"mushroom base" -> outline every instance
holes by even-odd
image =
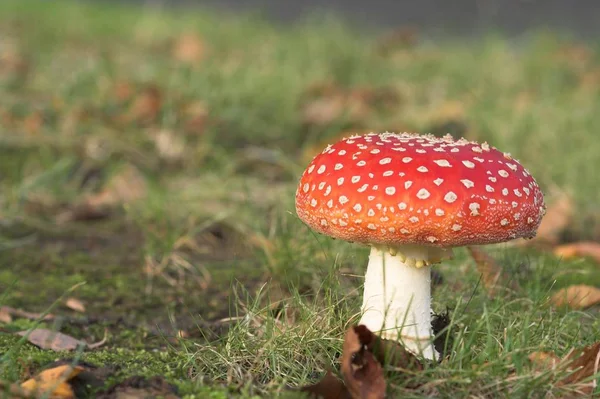
[[[363,303],[362,308],[363,314],[360,323],[365,325],[374,332],[379,332],[382,338],[392,340],[400,340],[407,349],[428,359],[436,360],[439,355],[433,347],[433,340],[431,328],[431,265],[451,255],[451,250],[442,248],[423,246],[403,246],[390,249],[372,246],[365,278]]]

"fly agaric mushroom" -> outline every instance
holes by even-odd
[[[353,136],[329,146],[314,158],[301,177],[296,194],[296,207],[299,218],[315,231],[340,239],[371,245],[369,261],[365,277],[361,324],[389,339],[400,339],[408,349],[429,359],[437,359],[438,355],[432,345],[430,293],[431,265],[451,256],[453,247],[469,245],[500,243],[520,237],[529,238],[534,236],[545,212],[543,195],[537,183],[518,161],[485,143],[480,144],[462,139],[455,141],[450,135],[440,139],[430,135],[381,133]]]

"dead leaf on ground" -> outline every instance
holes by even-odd
[[[181,161],[184,157],[186,148],[186,144],[183,138],[168,130],[163,129],[152,135],[152,138],[158,154],[160,158],[166,161],[173,162]]]
[[[570,223],[573,215],[574,204],[571,196],[563,192],[556,195],[556,199],[548,206],[546,213],[539,227],[536,235],[533,239],[519,241],[523,245],[555,245],[559,243],[561,234]]]
[[[133,122],[148,123],[156,120],[162,107],[163,97],[159,88],[155,86],[147,86],[140,91],[136,96],[126,115],[125,120],[127,122]]]
[[[578,257],[584,257],[591,258],[600,264],[600,243],[592,242],[578,242],[574,243],[568,244],[558,246],[554,248],[554,253],[555,255],[564,259],[568,259]]]
[[[372,351],[374,344],[374,335],[365,326],[361,325],[347,330],[344,341],[341,363],[341,370],[345,383],[353,398],[367,398],[372,399],[385,397],[386,385],[383,373],[383,369]]]
[[[21,388],[29,395],[37,397],[47,397],[59,399],[71,399],[76,397],[72,387],[67,383],[85,369],[79,365],[74,367],[67,365],[62,365],[57,367],[43,371],[36,376],[22,383]]]
[[[6,307],[0,307],[0,322],[3,323],[11,323],[12,321],[12,317],[10,313],[4,308]]]
[[[174,43],[172,53],[174,58],[181,63],[192,65],[202,61],[206,54],[206,46],[204,41],[197,34],[191,33],[184,33],[177,38]]]
[[[481,275],[483,285],[489,297],[493,297],[497,294],[499,289],[507,282],[503,280],[504,271],[494,258],[479,248],[469,246],[467,248],[475,262],[478,271]],[[510,280],[509,288],[514,290],[518,288],[515,280]]]
[[[81,346],[91,349],[97,348],[101,346],[105,343],[107,338],[106,336],[100,341],[96,343],[90,344],[84,341],[76,339],[68,335],[54,331],[40,328],[29,331],[23,331],[16,333],[21,336],[26,337],[29,342],[43,349],[49,349],[55,351],[71,351],[76,349]]]
[[[600,290],[599,288],[583,284],[578,285],[573,285],[562,289],[555,293],[551,298],[551,302],[555,307],[567,306],[573,309],[584,309],[596,305],[600,303]]]
[[[100,219],[108,217],[114,208],[121,205],[137,201],[144,198],[147,194],[147,184],[145,178],[138,169],[131,165],[126,165],[116,174],[112,176],[101,192],[90,195],[82,201],[56,217],[57,224],[75,221]]]
[[[83,303],[83,302],[78,299],[71,297],[66,300],[65,305],[69,308],[73,310],[78,312],[85,313],[86,309],[84,304]]]
[[[561,359],[552,352],[534,352],[528,356],[535,370],[539,372],[548,371],[568,373],[558,381],[556,385],[560,387],[568,387],[574,390],[574,393],[585,395],[589,395],[597,388],[600,363],[600,342],[583,348],[571,350],[568,354]],[[596,377],[590,380],[591,376]]]
[[[56,317],[52,314],[47,314],[45,315],[41,313],[37,313],[25,311],[21,309],[18,309],[7,306],[1,306],[0,311],[11,316],[19,318],[24,318],[30,320],[43,320],[47,321],[52,320]]]
[[[304,387],[300,390],[303,392],[309,393],[309,396],[313,398],[336,399],[352,399],[352,396],[342,381],[329,371],[323,378],[323,379],[316,384]]]
[[[149,378],[135,376],[127,379],[109,389],[105,392],[99,393],[96,397],[99,399],[138,399],[153,398],[176,399],[180,397],[177,394],[177,388],[173,385],[167,382],[163,377],[157,376]]]

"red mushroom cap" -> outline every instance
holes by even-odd
[[[545,211],[543,195],[537,183],[519,162],[485,143],[480,144],[462,139],[455,141],[450,135],[440,139],[430,135],[381,133],[365,135],[347,138],[327,147],[323,152],[315,157],[301,177],[296,195],[296,207],[299,218],[314,230],[333,237],[351,241],[384,245],[420,244],[444,247],[503,242],[520,237],[534,237]]]

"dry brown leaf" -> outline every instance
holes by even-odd
[[[567,306],[573,309],[583,309],[600,303],[600,290],[599,288],[583,284],[578,285],[573,285],[562,289],[555,293],[551,298],[551,303],[555,306],[559,307],[563,306]]]
[[[600,342],[580,349],[573,349],[566,356],[561,359],[552,352],[535,352],[529,355],[529,359],[536,371],[541,372],[545,371],[562,372],[566,372],[567,376],[561,378],[556,385],[564,387],[567,386],[572,389],[578,394],[587,395],[591,394],[597,387],[600,368]],[[596,377],[590,380],[591,376]]]
[[[3,323],[11,323],[12,321],[12,317],[11,315],[5,307],[0,307],[0,322]]]
[[[478,272],[481,274],[483,286],[490,297],[494,297],[498,293],[498,289],[503,285],[504,281],[502,281],[503,273],[502,267],[497,263],[495,259],[479,248],[469,246],[467,248],[474,260],[476,264]],[[510,283],[510,288],[514,290],[518,288],[512,279]]]
[[[102,340],[96,343],[90,344],[84,341],[76,339],[68,335],[54,331],[40,328],[29,331],[22,331],[17,333],[18,335],[26,337],[29,342],[43,349],[49,349],[55,351],[71,351],[76,349],[80,346],[86,347],[92,349],[96,348],[102,345],[106,342],[106,337]]]
[[[345,336],[341,361],[341,370],[345,383],[353,398],[370,399],[385,398],[386,384],[383,374],[383,368],[369,348],[372,349],[375,342],[373,334],[365,326],[362,325],[348,329]]]
[[[180,161],[184,157],[186,146],[186,144],[181,137],[168,130],[162,130],[154,134],[152,138],[159,156],[164,160],[172,162]]]
[[[304,387],[300,390],[303,392],[309,393],[309,397],[327,399],[352,399],[352,396],[342,381],[336,377],[331,372],[327,372],[323,379],[316,384]]]
[[[209,112],[208,108],[204,102],[199,101],[194,103],[193,103],[186,106],[184,112],[186,120],[185,125],[186,130],[191,133],[199,135],[203,133],[208,123],[209,119]]]
[[[206,46],[203,40],[198,35],[191,33],[186,33],[181,35],[175,40],[173,48],[173,56],[177,61],[188,64],[195,64],[202,61],[206,53]]]
[[[577,242],[575,243],[567,244],[558,246],[554,248],[554,254],[559,257],[566,259],[577,257],[587,257],[593,259],[600,264],[600,243],[592,242]]]
[[[14,308],[7,306],[0,306],[0,312],[3,312],[11,316],[28,319],[29,320],[44,320],[46,321],[53,320],[55,316],[52,314],[48,314],[44,315],[41,313],[28,312],[23,310]]]
[[[130,122],[134,121],[139,122],[152,122],[157,118],[162,106],[162,94],[158,87],[154,86],[147,86],[138,93],[127,114],[126,120]]]
[[[86,309],[84,304],[78,299],[71,297],[66,300],[66,301],[65,305],[69,308],[73,310],[78,312],[85,313]]]
[[[43,371],[36,376],[22,383],[21,387],[28,395],[32,395],[36,397],[46,397],[58,399],[71,399],[76,397],[68,382],[85,369],[79,366],[74,367],[67,365],[62,365],[57,367]]]
[[[571,196],[565,193],[561,193],[556,200],[549,205],[545,215],[539,227],[535,238],[523,242],[528,245],[537,244],[545,244],[556,245],[560,240],[560,235],[572,220],[574,205]]]
[[[57,224],[75,221],[100,219],[108,217],[114,208],[123,204],[131,203],[143,199],[147,194],[147,186],[145,178],[137,168],[131,165],[127,165],[110,178],[103,190],[98,193],[90,195],[82,201],[63,213],[57,215],[56,220]]]

